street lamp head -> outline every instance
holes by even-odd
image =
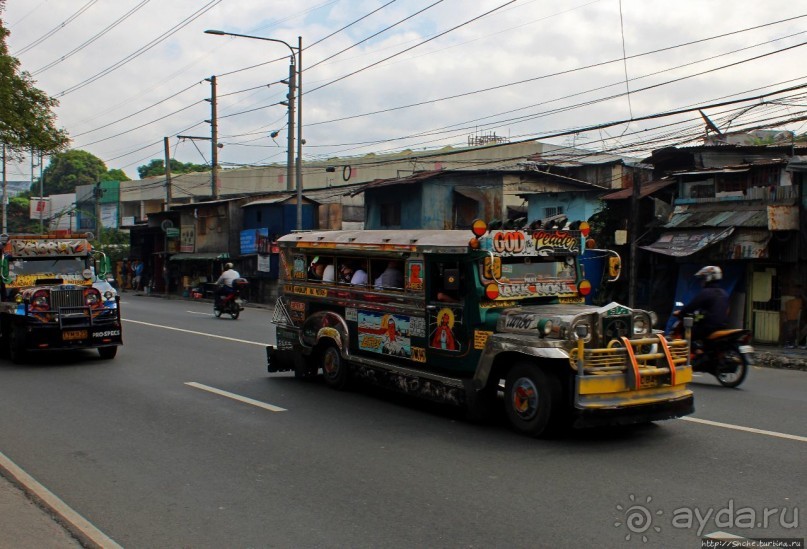
[[[227,34],[223,31],[215,29],[208,29],[204,31],[204,33],[216,35],[225,35]]]

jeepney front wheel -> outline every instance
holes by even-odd
[[[99,347],[98,350],[101,359],[106,359],[104,360],[112,359],[116,356],[118,348],[117,346],[109,346],[105,347]]]
[[[524,434],[535,437],[552,434],[561,426],[560,418],[562,411],[561,386],[558,378],[533,364],[521,363],[514,366],[506,376],[504,398],[507,417],[513,427],[518,431]]]
[[[27,359],[27,354],[24,343],[24,337],[19,328],[9,323],[5,334],[6,349],[10,360],[16,364],[23,364]]]
[[[349,367],[342,357],[339,349],[334,345],[328,344],[320,351],[320,364],[323,374],[323,378],[326,384],[335,389],[342,390],[347,387],[349,380]]]

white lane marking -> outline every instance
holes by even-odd
[[[142,325],[177,331],[202,336],[222,339],[230,341],[255,345],[266,347],[268,343],[262,342],[258,342],[234,338],[213,334],[178,328],[162,325],[127,319],[123,319],[124,321]]]
[[[185,311],[190,314],[194,314],[208,316],[213,316],[213,314],[212,313],[208,313],[195,311]]]
[[[72,534],[85,543],[89,541],[89,545],[106,548],[123,549],[120,545],[110,538],[35,479],[18,466],[0,451],[0,467],[11,480],[16,482],[29,494],[52,512]]]
[[[280,412],[287,411],[286,409],[259,401],[246,397],[201,384],[196,382],[185,382],[186,385],[226,397],[235,400],[275,412]]]
[[[691,422],[729,429],[743,431],[758,434],[802,442],[807,442],[807,437],[771,431],[742,426],[703,419],[690,417],[683,417],[679,419]]]

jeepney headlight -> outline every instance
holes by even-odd
[[[585,342],[589,342],[592,336],[592,332],[590,326],[586,323],[578,323],[571,327],[570,333],[572,340],[576,341],[581,339]]]
[[[649,334],[652,326],[650,317],[647,315],[641,314],[635,316],[633,322],[633,331],[635,335],[642,335]]]
[[[100,303],[101,299],[100,293],[97,289],[91,288],[86,290],[85,291],[85,303],[90,306],[94,306]]]
[[[104,299],[107,300],[112,300],[114,296],[114,294],[112,291],[108,290],[104,292]]]
[[[546,319],[542,319],[537,323],[537,328],[540,334],[544,336],[548,336],[552,332],[553,326],[553,321]]]
[[[43,290],[39,290],[33,294],[31,301],[32,308],[48,310],[49,306],[49,296],[47,291]]]

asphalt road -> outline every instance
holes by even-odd
[[[501,417],[486,425],[467,423],[456,411],[365,388],[339,393],[318,382],[308,383],[266,373],[264,345],[271,340],[270,310],[249,308],[238,321],[212,318],[209,303],[167,300],[123,294],[124,346],[113,361],[100,360],[94,352],[42,356],[21,367],[0,359],[0,451],[100,530],[125,547],[700,547],[699,537],[719,530],[747,537],[805,537],[807,464],[807,372],[755,368],[740,390],[723,389],[707,377],[696,378],[696,420],[676,420],[639,427],[578,431],[556,440],[533,440],[511,432]]]

